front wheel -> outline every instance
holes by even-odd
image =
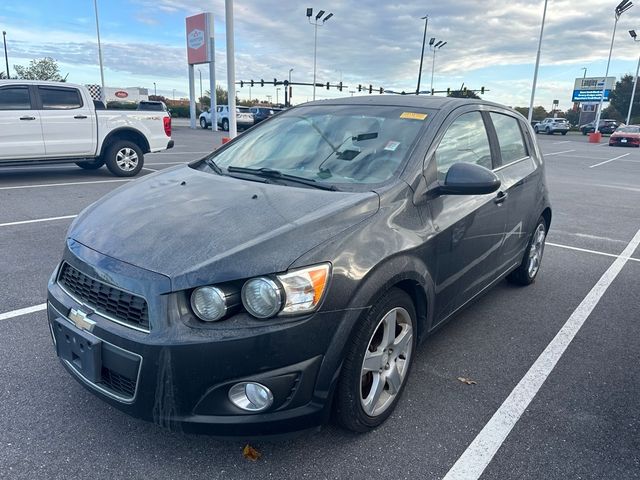
[[[540,217],[536,225],[536,228],[531,236],[521,264],[518,268],[509,274],[508,280],[515,284],[526,286],[533,283],[539,271],[543,255],[547,231],[547,227],[544,218]]]
[[[546,132],[547,135],[553,135],[553,133],[549,127],[547,127]]]
[[[200,119],[200,125],[202,129],[206,129],[208,128],[208,124],[205,118],[203,117],[201,118]]]
[[[400,289],[394,288],[379,299],[369,312],[365,320],[357,327],[350,342],[350,347],[344,361],[334,404],[337,422],[343,427],[354,432],[367,432],[382,424],[390,415],[398,402],[410,370],[416,345],[416,315],[413,303],[409,295]]]
[[[93,161],[83,162],[76,162],[76,165],[83,169],[88,170],[95,170],[101,168],[105,163],[104,159],[99,158]]]
[[[563,132],[561,132],[564,137],[567,133],[566,131],[565,131]]]
[[[229,129],[229,120],[225,118],[222,121],[222,127],[223,131],[228,131]]]
[[[138,145],[130,141],[125,140],[116,142],[107,148],[105,157],[106,165],[110,172],[115,175],[121,177],[131,177],[137,175],[143,167],[144,158],[142,151]]]
[[[534,130],[535,134],[538,134],[539,132],[537,125],[535,128],[534,126]]]

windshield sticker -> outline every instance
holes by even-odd
[[[394,151],[400,146],[400,142],[393,141],[389,141],[385,146],[384,149],[386,151]]]
[[[425,120],[426,119],[428,115],[427,114],[412,112],[403,112],[400,116],[400,118],[405,119],[421,120]]]

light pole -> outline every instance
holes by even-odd
[[[313,8],[307,8],[306,15],[310,24],[314,26],[314,59],[313,82],[313,99],[315,102],[316,96],[316,69],[317,47],[317,32],[318,26],[323,26],[325,22],[329,20],[333,16],[333,12],[328,14],[320,21],[325,12],[324,10],[320,10],[316,16],[314,21],[312,21],[313,12]]]
[[[289,83],[287,88],[288,92],[285,89],[285,106],[287,107],[291,105],[292,87],[291,83],[292,81],[292,77],[291,75],[294,68],[290,68],[288,72],[288,79]]]
[[[154,86],[154,96],[157,96],[156,82],[153,82]]]
[[[434,44],[436,38],[431,38],[429,44],[430,49],[433,51],[433,59],[431,77],[431,95],[435,94],[434,93],[434,78],[435,64],[436,52],[446,45],[448,42],[439,41]]]
[[[173,90],[172,98],[175,102],[175,87]]]
[[[2,31],[3,36],[4,52],[5,56],[6,68],[6,73],[7,79],[10,79],[9,65],[6,41],[6,31]]]
[[[545,0],[542,21],[538,45],[535,68],[534,69],[534,75],[530,103],[528,114],[528,121],[530,125],[532,121],[533,111],[533,107],[535,95],[538,74],[540,59],[542,42],[545,23],[548,1],[549,0]]]
[[[202,76],[201,71],[198,67],[199,76],[200,94],[200,109],[202,112],[202,98],[203,94],[202,89]]]
[[[425,25],[424,29],[422,46],[419,71],[417,86],[416,91],[416,95],[419,95],[421,79],[421,76],[423,67],[424,49],[425,49],[426,35],[429,18],[427,14],[426,16],[420,18],[425,20]]]
[[[602,91],[598,109],[594,126],[594,135],[599,134],[599,125],[605,93],[607,80],[612,52],[616,33],[617,24],[621,15],[633,6],[631,0],[622,0],[615,9],[615,20],[610,49]]]
[[[101,80],[101,98],[100,100],[104,101],[106,97],[104,76],[103,59],[100,36],[99,24],[98,11],[97,0],[94,0],[94,6],[96,22],[97,40],[98,45],[99,61]]]
[[[582,67],[581,69],[584,70],[583,79],[586,79],[587,69],[586,67]]]
[[[278,87],[277,89],[276,87],[276,105],[280,104],[279,103],[279,91],[282,89]]]
[[[640,58],[639,56],[638,64],[634,80],[632,93],[626,122],[627,126],[630,122],[633,105],[638,78],[638,75],[640,71]],[[636,34],[635,30],[630,30],[629,33],[632,38],[635,42],[639,41]]]

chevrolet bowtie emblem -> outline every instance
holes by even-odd
[[[79,329],[91,332],[95,326],[95,322],[87,318],[87,314],[81,310],[77,310],[72,308],[69,313],[68,317],[71,322]]]

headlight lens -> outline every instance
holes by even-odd
[[[314,310],[319,304],[325,292],[328,281],[330,269],[330,264],[322,264],[305,268],[277,276],[283,287],[285,295],[285,300],[282,312],[286,314],[292,314],[309,312]]]
[[[259,277],[247,281],[243,286],[241,294],[242,302],[246,310],[252,315],[258,318],[268,318],[277,314],[280,310],[282,306],[282,299],[283,295],[280,286],[272,279],[265,277]]]
[[[219,288],[208,286],[195,289],[191,296],[191,305],[196,315],[202,320],[208,322],[214,322],[224,317],[227,311],[227,307],[224,293]]]

